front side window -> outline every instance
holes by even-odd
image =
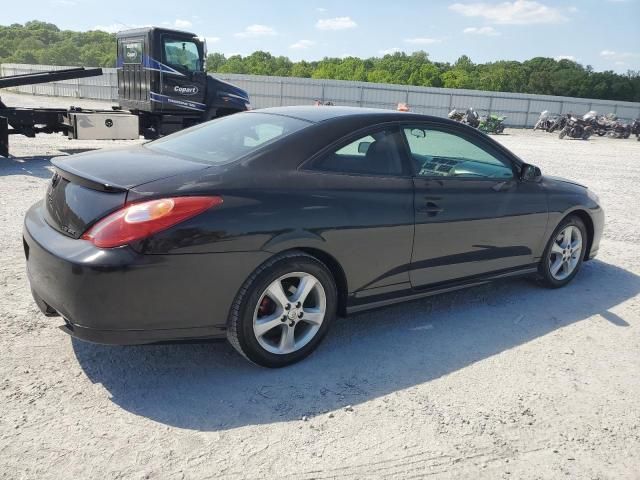
[[[429,128],[417,128],[409,127],[403,129],[418,176],[437,177],[480,178],[512,178],[513,174],[511,166],[483,148],[456,134]]]
[[[168,38],[164,40],[164,48],[165,62],[172,67],[192,72],[201,70],[200,54],[196,43],[189,41]]]
[[[398,134],[396,129],[391,128],[379,131],[359,138],[324,156],[314,163],[313,168],[317,170],[353,174],[376,175],[403,175],[402,159],[398,145]]]
[[[173,154],[212,165],[221,165],[235,161],[311,124],[307,121],[276,115],[251,112],[252,113],[239,113],[221,118],[189,128],[146,144],[145,147],[159,152]]]

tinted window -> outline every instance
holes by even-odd
[[[311,124],[302,120],[275,115],[258,113],[240,113],[220,118],[176,133],[144,145],[153,150],[184,156],[213,165],[219,165],[236,160],[305,127]]]
[[[190,71],[197,71],[201,70],[200,57],[197,45],[194,42],[174,39],[164,39],[164,45],[165,61],[168,65]]]
[[[400,151],[398,147],[398,132],[394,129],[379,131],[359,138],[345,145],[316,161],[313,166],[315,170],[375,175],[401,175],[403,171]]]
[[[511,166],[479,146],[464,138],[455,134],[433,129],[415,128],[403,128],[410,149],[412,158],[416,166],[416,171],[419,176],[440,176],[478,178],[511,178],[513,174]]]

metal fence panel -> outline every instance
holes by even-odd
[[[614,109],[614,112],[619,118],[624,119],[630,119],[634,117],[635,114],[637,117],[637,112],[638,110],[631,107],[625,106],[617,106],[617,107],[618,108]]]
[[[254,108],[290,105],[311,105],[315,100],[330,101],[334,104],[391,109],[395,109],[398,103],[408,103],[412,111],[438,116],[445,117],[452,108],[465,109],[472,106],[480,114],[496,113],[507,116],[506,125],[516,127],[533,127],[541,111],[547,110],[552,114],[569,113],[582,114],[590,110],[596,110],[599,114],[614,113],[621,119],[630,120],[640,117],[640,102],[623,102],[540,95],[396,85],[349,81],[280,77],[257,76],[241,74],[214,74],[220,79],[231,82],[249,93]],[[104,67],[102,76],[46,84],[22,86],[11,90],[32,94],[117,101],[117,69]],[[56,70],[70,67],[38,65],[4,64],[0,66],[0,74],[4,76],[50,70]]]

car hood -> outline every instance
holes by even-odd
[[[58,169],[82,179],[101,185],[107,188],[124,189],[128,190],[134,187],[153,181],[178,175],[206,169],[209,165],[161,153],[139,145],[138,146],[89,152],[63,157],[57,157],[51,160],[52,164]]]
[[[588,187],[575,181],[567,179],[561,177],[545,175],[544,177],[545,181],[550,182],[548,183],[564,184],[568,184],[578,186],[587,189]]]

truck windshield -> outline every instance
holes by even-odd
[[[145,147],[158,152],[172,154],[212,165],[221,165],[235,161],[312,124],[303,120],[278,115],[250,112],[246,112],[224,117],[198,125],[146,144]]]
[[[188,41],[170,38],[165,38],[163,43],[164,47],[165,62],[172,67],[182,69],[193,72],[202,70],[202,63],[200,59],[200,54],[197,45],[192,41]]]

